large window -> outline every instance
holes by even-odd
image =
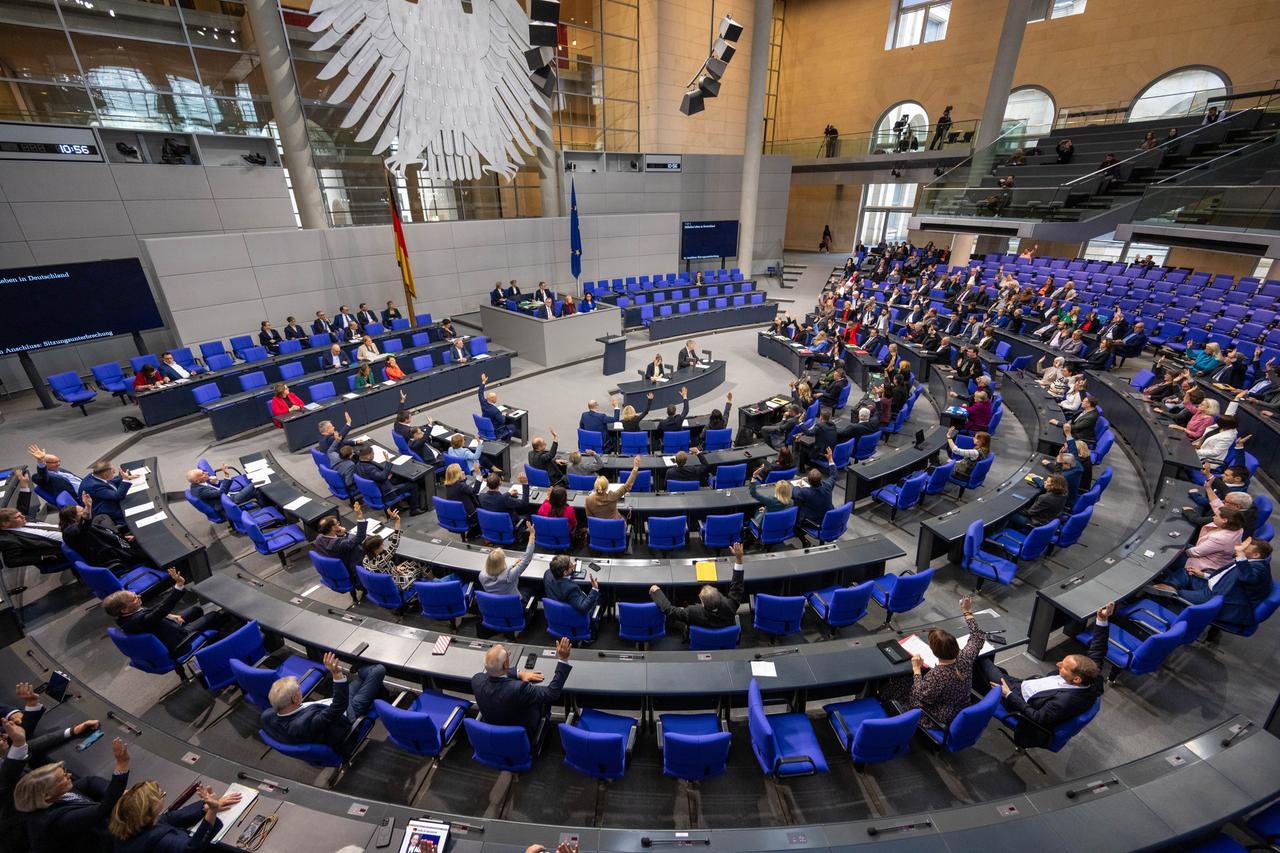
[[[885,49],[893,49],[942,40],[946,35],[951,9],[951,0],[899,0],[896,11],[891,22]]]
[[[1227,93],[1228,81],[1222,74],[1208,68],[1193,68],[1172,72],[1158,79],[1143,90],[1131,106],[1128,118],[1130,122],[1197,115],[1205,111],[1208,98]]]
[[[1037,0],[1033,7],[1031,22],[1060,18],[1084,13],[1088,0]]]
[[[868,245],[873,245],[882,241],[892,243],[906,240],[908,235],[908,222],[914,206],[918,184],[913,183],[867,184],[864,195],[860,224],[857,240]]]
[[[914,135],[921,147],[925,147],[928,142],[927,130],[929,121],[928,115],[921,104],[907,100],[892,107],[884,113],[874,129],[875,137],[872,151],[914,150],[910,144],[910,136]],[[905,126],[899,124],[904,117],[907,121]]]
[[[1156,265],[1163,265],[1171,248],[1167,246],[1134,242],[1129,244],[1128,253],[1124,253],[1124,243],[1114,239],[1114,231],[1089,241],[1086,245],[1083,257],[1089,260],[1130,263],[1151,254]]]
[[[1026,87],[1013,91],[1008,99],[1004,114],[1004,121],[1026,121],[1026,133],[1029,137],[1047,134],[1051,131],[1055,116],[1055,104],[1048,92],[1037,87]]]

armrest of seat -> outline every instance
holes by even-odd
[[[1112,638],[1108,637],[1108,646],[1116,648],[1123,654],[1125,662],[1124,666],[1127,667],[1132,658],[1132,652],[1124,646]]]
[[[476,584],[474,581],[465,586],[463,590],[464,601],[468,607],[473,603]]]
[[[805,597],[806,606],[812,610],[820,619],[825,619],[829,609],[821,598],[809,592]]]
[[[773,772],[776,776],[783,766],[793,764],[804,764],[809,766],[809,775],[814,775],[817,771],[816,764],[810,756],[786,756],[775,759]]]
[[[368,721],[367,715],[363,715],[352,722],[352,723],[343,739],[341,753],[345,759],[349,759],[363,738],[361,734],[361,729]]]
[[[598,623],[600,620],[602,609],[602,605],[597,604],[591,611],[589,618],[592,623]]]
[[[942,740],[941,742],[945,744],[949,736],[949,726],[942,723],[927,710],[922,707],[918,709],[921,711],[920,728],[932,728],[940,731]],[[897,703],[892,703],[897,710],[899,707]],[[902,713],[902,709],[897,712]]]
[[[446,719],[440,729],[442,745],[447,745],[462,727],[460,725],[451,732],[450,728],[458,717],[465,714],[465,709],[461,707],[455,707]]]
[[[844,736],[844,740],[846,745],[846,749],[850,749],[852,744],[852,735],[840,711],[836,710],[831,713],[834,720],[838,725]]]

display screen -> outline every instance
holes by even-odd
[[[4,305],[4,318],[0,325],[0,354],[12,354],[109,337],[119,334],[160,327],[164,324],[138,258],[120,259],[0,270],[0,304]]]
[[[75,143],[29,142],[0,141],[0,152],[7,152],[27,154],[44,154],[98,157],[98,148],[94,145]]]
[[[722,220],[718,221],[682,221],[681,257],[685,260],[736,257],[737,253],[739,222],[735,220]]]

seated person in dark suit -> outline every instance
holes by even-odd
[[[813,444],[809,447],[808,452],[803,464],[807,466],[813,460],[821,460],[824,456],[828,456],[839,440],[836,428],[832,422],[832,414],[830,409],[824,407],[819,410],[818,416],[804,434],[814,437]]]
[[[61,531],[55,526],[40,522],[29,522],[24,513],[24,504],[29,506],[30,491],[19,494],[19,507],[0,507],[0,554],[6,566],[13,567],[24,566],[51,567],[64,562],[65,558],[61,549],[62,539]]]
[[[844,390],[849,384],[843,368],[837,368],[833,373],[833,377],[822,392],[820,398],[824,406],[834,409],[837,405],[840,397]]]
[[[85,497],[92,498],[93,516],[104,515],[117,525],[125,525],[125,517],[120,502],[128,494],[130,487],[129,482],[136,477],[127,471],[121,470],[118,474],[111,461],[101,460],[94,464],[92,475],[82,481],[81,488],[82,501]]]
[[[1216,508],[1216,504],[1226,499],[1229,494],[1240,492],[1247,492],[1250,478],[1248,468],[1242,465],[1231,465],[1225,468],[1220,476],[1214,472],[1212,464],[1207,463],[1202,466],[1201,472],[1205,482],[1201,487],[1189,489],[1188,496],[1194,505],[1202,510]],[[1253,525],[1246,521],[1245,532],[1251,532],[1256,523],[1256,516]],[[1193,507],[1184,507],[1184,512],[1194,512]]]
[[[202,469],[192,469],[187,472],[187,480],[193,495],[215,509],[220,506],[220,497],[225,494],[238,507],[256,498],[256,488],[247,478],[236,478],[224,464],[219,468],[222,478],[214,478]]]
[[[486,390],[487,380],[487,374],[482,373],[478,391],[478,398],[482,416],[490,420],[494,427],[495,433],[501,439],[511,435],[514,429],[520,423],[520,418],[505,414],[498,404],[498,396],[496,392]]]
[[[533,671],[517,672],[505,647],[499,643],[486,650],[483,672],[473,675],[471,685],[478,709],[484,721],[494,725],[523,726],[527,732],[531,747],[537,749],[535,740],[551,706],[558,701],[571,667],[568,663],[571,647],[568,638],[561,638],[556,645],[557,659],[556,670],[550,682],[542,686],[543,674]]]
[[[796,528],[798,537],[803,547],[808,547],[807,537],[801,532],[803,524],[810,524],[820,527],[827,512],[833,509],[832,494],[837,480],[835,467],[832,461],[833,452],[831,446],[825,449],[826,462],[815,461],[807,474],[807,486],[798,487],[793,490],[792,501],[799,509]]]
[[[1016,529],[1025,530],[1043,525],[1059,517],[1066,507],[1067,482],[1061,474],[1053,474],[1044,479],[1044,491],[1039,494],[1026,509],[1015,513],[1010,519],[1009,524]]]
[[[316,449],[326,455],[344,445],[355,445],[355,442],[348,441],[346,437],[350,430],[352,425],[350,414],[345,412],[344,424],[341,430],[337,429],[332,422],[327,420],[321,421],[318,427],[320,437],[317,441]]]
[[[25,817],[28,850],[34,853],[52,853],[56,851],[95,853],[112,849],[105,829],[116,803],[127,788],[130,762],[127,745],[117,737],[111,744],[116,766],[109,781],[98,777],[73,778],[60,762],[45,765],[29,772],[14,784],[12,800],[14,808]]]
[[[266,349],[270,354],[275,355],[279,353],[279,344],[282,338],[279,332],[273,329],[269,321],[262,321],[260,325],[260,331],[258,335],[259,344]]]
[[[837,444],[853,439],[859,439],[879,431],[879,427],[871,421],[872,411],[865,407],[858,409],[856,421],[851,421],[848,425],[837,426]]]
[[[686,344],[685,348],[681,349],[678,356],[677,369],[683,369],[699,363],[699,357],[695,350],[696,342],[690,339]]]
[[[178,363],[171,352],[167,351],[162,353],[159,368],[160,373],[171,381],[178,381],[190,378],[198,372],[190,370]]]
[[[1203,604],[1216,595],[1223,596],[1223,605],[1215,621],[1238,630],[1246,629],[1254,624],[1254,609],[1271,594],[1272,586],[1270,563],[1272,543],[1248,537],[1234,546],[1234,560],[1215,570],[1206,570],[1184,567],[1168,570],[1154,588],[1162,592],[1171,592],[1189,604]]]
[[[224,825],[217,815],[231,809],[242,799],[239,791],[217,796],[211,786],[198,786],[194,792],[195,802],[165,812],[164,792],[155,780],[147,780],[128,789],[114,808],[108,829],[115,840],[115,853],[193,853],[210,849],[214,838]]]
[[[666,411],[666,417],[660,420],[658,424],[658,432],[679,431],[684,429],[684,421],[688,417],[689,407],[687,388],[682,387],[680,392],[683,402],[682,409],[677,413],[676,405],[668,405]]]
[[[485,481],[485,489],[478,497],[478,508],[494,512],[506,512],[509,516],[518,539],[524,535],[527,519],[521,517],[520,512],[529,506],[529,487],[527,476],[522,472],[517,476],[518,489],[513,485],[509,491],[502,488],[501,475],[491,470]]]
[[[661,355],[656,353],[652,362],[647,365],[643,378],[647,381],[652,381],[661,376],[666,372]]]
[[[612,435],[611,425],[620,421],[621,417],[621,400],[616,396],[610,401],[614,411],[611,416],[599,410],[599,403],[595,400],[590,400],[587,405],[587,410],[580,415],[579,429],[596,432],[601,435],[602,445],[607,451],[615,446],[616,442]]]
[[[371,309],[367,303],[360,303],[356,315],[356,320],[363,329],[369,325],[378,322],[378,315]]]
[[[1235,388],[1241,388],[1245,385],[1247,371],[1249,364],[1247,359],[1236,349],[1232,349],[1224,354],[1224,364],[1209,373],[1207,377],[1209,381]]]
[[[108,568],[117,574],[149,561],[144,552],[138,547],[131,534],[122,535],[108,517],[102,515],[94,516],[92,512],[92,499],[85,496],[86,506],[68,505],[59,511],[59,525],[64,543],[87,561],[89,565]]]
[[[354,588],[352,595],[353,601],[357,600],[357,593],[361,588],[356,570],[363,560],[363,543],[368,525],[363,516],[362,504],[357,500],[353,506],[357,523],[354,529],[348,531],[337,516],[330,515],[322,517],[318,524],[318,534],[313,542],[314,550],[323,556],[339,559],[346,568]]]
[[[503,292],[506,299],[513,299],[519,302],[522,294],[516,280],[510,280],[508,287]]]
[[[599,604],[600,596],[598,581],[595,575],[590,575],[590,593],[584,593],[578,584],[571,579],[575,566],[575,560],[566,555],[561,554],[552,559],[550,567],[544,574],[544,597],[567,604],[580,613],[589,613]]]
[[[300,340],[304,341],[308,340],[310,335],[303,326],[297,323],[295,317],[289,316],[286,320],[286,325],[284,329],[284,335],[287,340]]]
[[[705,473],[705,466],[697,461],[698,448],[691,448],[689,452],[681,451],[677,452],[674,457],[675,466],[667,470],[666,477],[668,482],[673,480],[682,481],[692,481],[702,484]]]
[[[185,580],[176,568],[170,567],[167,571],[175,586],[151,607],[143,607],[141,597],[126,589],[109,594],[103,602],[103,609],[127,635],[152,634],[161,642],[173,657],[186,651],[186,644],[202,631],[217,630],[226,621],[225,614],[220,611],[207,614],[198,606],[188,607],[176,613],[172,612],[183,597]]]
[[[62,469],[59,457],[46,452],[34,443],[28,446],[28,451],[36,461],[37,467],[32,477],[34,484],[50,494],[55,501],[58,495],[65,492],[78,500],[82,484],[82,478]]]
[[[394,301],[388,300],[385,307],[381,312],[381,321],[385,328],[390,329],[392,321],[398,319],[402,318],[401,312],[395,306]]]
[[[336,331],[334,323],[329,319],[324,311],[316,311],[315,319],[311,325],[311,330],[312,334],[328,334],[332,338],[336,340]],[[339,329],[343,327],[336,327]]]
[[[365,446],[360,449],[355,466],[355,475],[373,481],[378,487],[384,501],[400,502],[406,500],[399,488],[391,482],[392,469],[391,460],[387,459],[380,463],[374,461],[373,446]],[[400,492],[401,497],[395,497]]]
[[[558,448],[558,435],[553,428],[550,432],[553,441],[549,449],[541,436],[535,436],[530,445],[530,450],[527,456],[527,463],[530,467],[545,471],[552,486],[564,484],[565,480],[565,461],[557,458]]]
[[[555,307],[554,302],[550,299],[545,299],[538,307],[534,309],[534,317],[541,319],[552,319],[560,316]]]
[[[261,713],[260,726],[273,738],[286,744],[326,744],[341,754],[344,750],[344,744],[353,724],[367,714],[382,691],[385,669],[380,663],[364,667],[348,679],[336,657],[331,651],[324,654],[323,663],[333,678],[333,695],[330,703],[316,701],[304,703],[298,680],[292,676],[279,679],[271,686],[268,696],[271,707]]]
[[[327,455],[330,469],[340,476],[349,494],[356,494],[357,488],[354,479],[356,471],[356,460],[355,456],[356,446],[349,444],[341,444],[335,448],[331,448]]]
[[[0,719],[5,725],[4,737],[0,739],[0,749],[9,751],[8,759],[19,759],[22,764],[33,767],[45,764],[50,751],[76,738],[86,736],[99,728],[98,720],[86,720],[73,726],[37,735],[37,729],[46,710],[30,682],[20,682],[15,686],[16,707],[0,706]],[[0,814],[0,821],[8,820],[11,816],[4,809]],[[0,796],[8,798],[8,791],[0,789]],[[14,754],[13,747],[26,747]]]
[[[1001,686],[1003,707],[1035,725],[1019,724],[1014,733],[1015,744],[1025,747],[1043,747],[1052,741],[1054,729],[1088,710],[1103,692],[1102,666],[1108,645],[1109,620],[1115,609],[1114,601],[1099,609],[1087,653],[1068,655],[1058,662],[1056,672],[1039,678],[1020,679],[1012,676],[996,665],[990,657],[981,657],[975,664],[975,686],[984,691],[996,685]]]
[[[710,584],[700,587],[697,604],[680,607],[673,606],[658,585],[652,585],[649,589],[650,598],[667,618],[669,624],[678,625],[686,632],[690,625],[714,629],[727,627],[736,624],[738,610],[747,599],[744,586],[743,545],[740,541],[731,546],[731,552],[735,558],[735,565],[728,593],[722,593]]]
[[[1049,419],[1048,423],[1055,426],[1062,425],[1065,434],[1068,439],[1076,439],[1091,443],[1096,441],[1095,429],[1099,415],[1096,400],[1092,395],[1084,394],[1081,398],[1081,407],[1079,412],[1069,421],[1063,424],[1057,419]]]
[[[547,287],[546,282],[541,281],[534,293],[533,298],[537,301],[543,303],[550,301],[554,301],[555,294]]]
[[[783,447],[792,430],[796,428],[802,421],[804,414],[803,410],[797,405],[793,403],[787,405],[784,411],[784,417],[778,424],[765,426],[761,430],[761,435],[769,445],[775,449]]]
[[[471,357],[465,342],[460,338],[454,336],[451,340],[451,348],[446,352],[452,353],[455,363],[465,363],[471,360]]]
[[[496,282],[494,287],[489,295],[490,305],[493,307],[504,307],[506,298],[502,288],[501,282]]]

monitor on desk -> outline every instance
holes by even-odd
[[[914,435],[914,442],[913,446],[918,449],[924,444],[925,438],[925,433],[923,429],[917,429]]]

